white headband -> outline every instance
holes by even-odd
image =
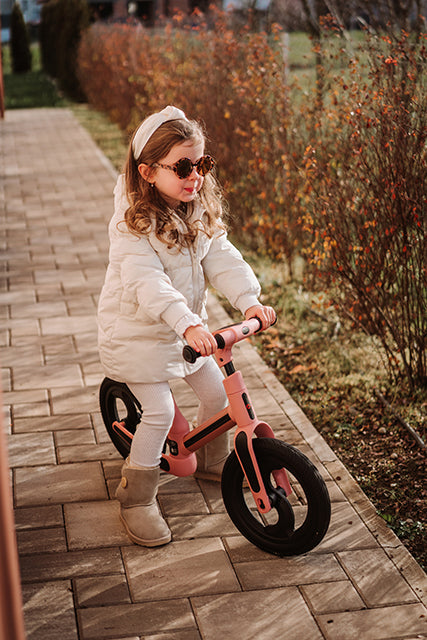
[[[163,124],[168,121],[178,119],[182,119],[187,120],[185,113],[181,110],[173,106],[168,106],[161,111],[148,116],[140,125],[133,139],[132,146],[133,153],[135,160],[138,160],[146,144],[155,131]]]

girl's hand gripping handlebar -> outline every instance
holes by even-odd
[[[185,345],[183,349],[183,359],[190,363],[194,363],[198,358],[202,356],[202,354],[189,345]],[[217,343],[218,348],[222,348],[222,344],[223,342],[220,335],[214,335],[215,339]]]
[[[230,349],[236,343],[251,336],[252,335],[263,330],[262,321],[257,317],[252,317],[247,320],[221,328],[214,332],[213,335],[216,341],[219,350]],[[188,363],[193,363],[202,355],[187,344],[183,349],[183,357]],[[273,322],[272,324],[276,323],[277,316]]]

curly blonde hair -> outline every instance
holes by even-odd
[[[138,236],[146,235],[153,231],[158,239],[166,244],[169,248],[176,247],[180,250],[191,245],[201,231],[211,238],[218,229],[226,230],[223,218],[225,208],[221,189],[214,175],[210,173],[205,176],[202,187],[193,202],[182,203],[176,211],[169,206],[155,187],[141,177],[137,167],[141,164],[151,166],[163,159],[175,145],[188,141],[196,143],[206,142],[206,137],[198,122],[181,119],[166,121],[150,137],[137,160],[134,157],[131,142],[125,167],[125,178],[127,197],[130,205],[125,214],[125,222],[130,232]],[[203,219],[191,221],[191,216],[196,202],[200,202],[204,210]]]

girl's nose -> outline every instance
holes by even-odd
[[[188,177],[193,180],[194,180],[201,177],[199,173],[197,172],[196,167],[193,166],[192,172],[191,173]]]

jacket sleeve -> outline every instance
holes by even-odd
[[[244,314],[248,308],[259,303],[258,299],[261,289],[258,281],[252,269],[244,259],[241,254],[228,239],[225,232],[221,232],[213,238],[209,250],[202,263],[205,275],[213,287],[226,296],[230,303]]]
[[[147,315],[155,322],[166,322],[181,338],[187,328],[191,325],[203,324],[201,318],[192,312],[188,306],[185,296],[174,287],[169,277],[165,272],[159,257],[146,238],[129,238],[129,234],[124,234],[122,238],[116,237],[114,244],[116,259],[120,260],[120,276],[123,289],[123,295],[137,302],[136,317]]]
[[[124,192],[124,176],[119,176],[114,192],[115,200],[115,213],[109,227],[110,243],[110,262],[120,269],[120,278],[123,289],[123,297],[131,301],[137,301],[137,307],[136,317],[146,315],[154,322],[166,322],[181,338],[187,328],[192,325],[203,324],[201,318],[189,309],[185,296],[174,287],[169,277],[165,272],[163,265],[156,252],[146,237],[138,238],[123,229],[124,213],[129,205]]]

